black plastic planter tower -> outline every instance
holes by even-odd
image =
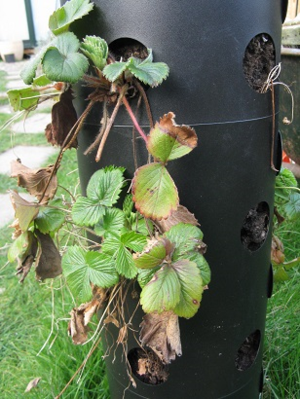
[[[104,37],[116,54],[123,45],[130,45],[137,41],[154,51],[154,60],[167,62],[171,70],[169,78],[158,88],[147,91],[155,121],[170,110],[176,114],[176,123],[194,126],[199,138],[199,145],[191,154],[171,163],[169,169],[179,189],[181,203],[194,213],[200,222],[208,248],[206,256],[212,271],[212,282],[204,295],[200,310],[194,318],[180,321],[183,356],[170,365],[168,381],[158,385],[149,385],[136,378],[137,388],[130,388],[126,393],[126,398],[180,399],[185,398],[225,398],[248,399],[258,398],[262,389],[262,352],[267,300],[272,290],[272,270],[270,264],[271,224],[272,219],[275,171],[271,167],[272,157],[277,170],[280,166],[280,146],[276,145],[278,138],[276,133],[274,151],[272,156],[272,104],[270,91],[264,94],[258,92],[261,85],[267,78],[270,69],[280,61],[281,24],[285,15],[287,1],[273,0],[240,1],[236,0],[125,0],[111,1],[97,0],[94,12],[74,25],[78,34],[95,34]],[[82,154],[98,132],[102,109],[100,105],[92,113],[80,134],[78,156],[83,192],[92,173],[104,165],[112,164],[125,166],[130,176],[134,170],[132,151],[132,124],[125,111],[119,115],[107,142],[100,165],[94,162],[94,154],[87,156]],[[129,382],[120,352],[114,365],[108,357],[107,365],[112,399],[120,399]],[[86,93],[77,89],[77,109],[80,114],[86,105]],[[139,166],[146,162],[144,144],[138,139]],[[138,346],[131,337],[128,344],[131,355]],[[140,117],[141,124],[147,129],[146,113],[142,110]],[[141,321],[141,312],[134,319],[135,330]],[[257,71],[252,64],[258,65]]]

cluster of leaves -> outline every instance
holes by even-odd
[[[129,85],[135,86],[144,100],[149,115],[146,96],[141,83],[154,87],[162,83],[169,73],[169,67],[161,62],[153,62],[152,50],[148,49],[146,58],[142,59],[131,56],[125,60],[116,61],[110,53],[105,39],[94,36],[86,36],[81,43],[74,33],[69,31],[70,25],[94,9],[90,0],[70,0],[50,17],[49,24],[53,38],[22,71],[22,78],[30,87],[9,92],[9,97],[15,111],[28,111],[38,106],[41,96],[59,98],[52,110],[52,123],[46,127],[46,136],[51,143],[61,145],[62,149],[55,164],[39,170],[32,170],[17,162],[13,163],[12,177],[17,177],[19,185],[26,188],[39,202],[27,202],[15,192],[10,193],[15,210],[15,240],[8,254],[10,261],[18,260],[18,271],[23,282],[34,263],[37,279],[54,278],[63,272],[67,284],[78,306],[72,310],[69,331],[74,343],[81,344],[87,341],[90,319],[105,303],[107,310],[118,290],[127,281],[138,281],[141,290],[139,303],[146,314],[141,325],[140,342],[154,350],[163,363],[168,363],[181,353],[178,317],[191,318],[198,311],[204,290],[210,282],[210,269],[204,257],[206,246],[202,241],[203,235],[193,214],[180,204],[178,190],[167,169],[167,164],[188,154],[197,146],[197,135],[191,127],[175,124],[175,115],[171,112],[165,115],[154,125],[149,114],[150,132],[147,136],[139,125],[126,98]],[[122,192],[125,186],[124,169],[111,166],[97,171],[91,178],[87,187],[87,194],[63,203],[55,199],[57,185],[56,172],[65,149],[76,145],[76,136],[93,104],[98,101],[104,103],[104,115],[98,141],[100,154],[121,103],[125,106],[136,128],[143,138],[152,161],[136,170],[130,186],[132,194]],[[69,85],[83,79],[95,90],[89,96],[90,103],[78,121],[72,103],[73,94]],[[55,244],[55,239],[66,224],[77,232],[62,250],[62,258]],[[121,329],[117,344],[123,342],[126,336],[127,326],[124,315],[120,315],[118,320],[108,309],[107,323],[112,322]],[[116,102],[112,117],[108,116],[106,104]],[[85,75],[91,63],[95,76]],[[43,72],[41,76],[35,77],[40,65]],[[85,236],[87,230],[92,234],[92,239]],[[119,202],[125,197],[122,210]]]
[[[274,222],[275,232],[277,227],[286,220],[296,220],[300,214],[300,194],[297,182],[292,172],[288,169],[282,168],[276,179],[275,186],[275,199],[274,201],[276,218]],[[300,264],[300,258],[297,258],[290,261],[286,261],[284,253],[284,248],[279,236],[273,235],[271,254],[271,256],[274,272],[274,277],[276,281],[284,281],[290,279],[288,271]]]

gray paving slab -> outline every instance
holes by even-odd
[[[1,154],[0,155],[0,173],[3,174],[10,175],[10,164],[12,160],[20,159],[23,164],[30,168],[34,169],[38,168],[45,163],[48,157],[59,152],[58,148],[55,148],[50,146],[17,146]]]
[[[51,117],[50,113],[35,113],[25,119],[21,120],[17,122],[12,125],[12,130],[16,133],[39,133],[44,132],[46,127],[51,121]]]

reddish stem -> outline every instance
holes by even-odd
[[[128,112],[129,115],[136,129],[141,136],[147,144],[147,137],[146,135],[140,126],[130,106],[128,101],[127,100],[124,96],[122,100],[125,107]]]

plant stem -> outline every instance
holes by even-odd
[[[150,128],[153,129],[154,125],[153,118],[150,105],[145,91],[141,83],[140,83],[136,78],[133,83],[139,91],[143,98],[145,104],[148,120],[149,120]]]
[[[120,89],[119,94],[120,92],[119,97],[116,105],[110,118],[103,134],[101,142],[98,148],[95,160],[98,162],[100,161],[103,150],[108,136],[116,117],[119,109],[125,97],[124,97],[128,89],[128,85],[125,85]]]
[[[147,137],[143,130],[141,128],[130,106],[128,101],[127,101],[126,97],[123,97],[123,103],[134,125],[136,129],[143,139],[144,139],[145,143],[147,143]]]

